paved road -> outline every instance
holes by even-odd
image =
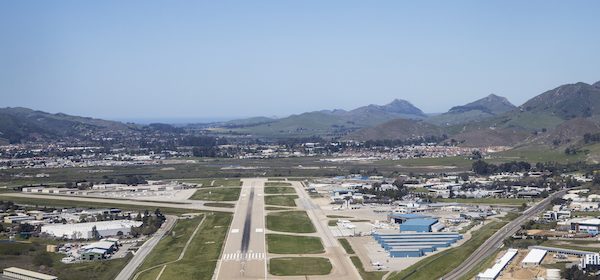
[[[243,179],[242,191],[236,207],[229,233],[227,237],[222,255],[215,272],[216,279],[221,279],[225,280],[234,279],[267,279],[266,260],[265,229],[264,194],[264,183],[267,179]]]
[[[327,226],[328,219],[319,206],[314,204],[314,203],[300,182],[296,181],[288,181],[296,190],[299,196],[298,203],[307,213],[312,222],[315,226],[317,233],[322,239],[326,254],[331,260],[333,269],[330,275],[323,276],[308,276],[307,279],[361,279],[360,275],[348,256],[347,257],[344,250]]]
[[[31,198],[41,199],[64,200],[77,201],[101,203],[120,204],[134,205],[147,206],[155,208],[175,208],[195,210],[200,210],[222,212],[232,212],[235,211],[231,208],[212,207],[205,206],[206,201],[191,201],[188,203],[173,203],[157,202],[110,198],[96,198],[76,196],[35,194],[11,193],[4,193],[0,195],[1,196]]]
[[[550,204],[551,200],[565,194],[567,190],[562,190],[551,195],[525,211],[521,216],[510,222],[499,230],[487,240],[456,268],[441,279],[447,280],[457,280],[476,267],[478,263],[493,253],[497,249],[501,247],[504,239],[515,234],[520,228],[520,226],[533,217],[539,214]]]
[[[170,215],[166,215],[166,220],[163,224],[152,237],[148,240],[139,248],[134,256],[123,269],[114,280],[127,280],[131,278],[137,269],[143,262],[146,257],[154,248],[166,233],[170,231],[174,225],[178,217]]]

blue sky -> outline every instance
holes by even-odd
[[[22,106],[47,111],[116,119],[168,119],[185,118],[202,119],[265,115],[285,115],[313,110],[338,108],[349,109],[368,104],[385,104],[396,98],[406,99],[427,112],[440,112],[493,93],[504,96],[517,105],[538,94],[561,84],[581,81],[591,83],[600,80],[600,16],[600,1],[343,1],[0,1],[0,106]]]

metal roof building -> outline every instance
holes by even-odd
[[[406,221],[400,225],[400,231],[423,232],[431,232],[432,230],[432,225],[436,224],[438,221],[437,219],[429,218],[423,218],[421,219],[410,219]]]
[[[374,239],[388,252],[391,257],[420,257],[430,252],[433,252],[440,248],[445,248],[450,246],[463,237],[459,234],[450,232],[442,233],[422,232],[424,233],[409,233],[387,234],[373,234]]]
[[[522,261],[521,263],[522,267],[528,267],[535,266],[539,265],[547,253],[547,250],[537,249],[536,250],[535,248],[530,250],[530,251]]]
[[[492,267],[477,275],[476,280],[494,280],[499,276],[501,272],[516,255],[518,251],[517,249],[508,249],[508,250]]]
[[[41,232],[56,237],[74,239],[89,239],[93,238],[92,230],[95,225],[97,232],[103,237],[108,236],[116,236],[118,232],[122,232],[125,235],[129,234],[131,227],[138,227],[142,225],[142,222],[129,220],[116,220],[112,221],[93,222],[70,224],[51,224],[42,226]]]
[[[12,279],[31,280],[55,280],[59,279],[55,276],[40,273],[36,272],[15,267],[8,267],[10,268],[5,268],[3,271],[3,276],[5,276],[8,278]]]

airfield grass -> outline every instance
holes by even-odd
[[[369,272],[365,270],[363,265],[359,257],[357,256],[351,256],[350,258],[352,262],[357,269],[360,275],[362,280],[381,280],[387,273],[387,271],[373,271]]]
[[[277,211],[282,210],[290,210],[295,208],[284,207],[268,206],[267,207],[266,205],[265,210]]]
[[[349,254],[355,254],[355,252],[352,247],[348,240],[344,238],[339,238],[338,240],[348,255]]]
[[[264,196],[264,200],[266,205],[277,206],[282,206],[295,207],[296,205],[295,201],[293,201],[299,197],[296,195],[267,195],[269,196]]]
[[[199,189],[192,195],[190,199],[195,200],[218,201],[236,201],[239,199],[241,188],[237,187],[232,187],[230,188],[215,188]]]
[[[232,208],[236,207],[235,206],[234,204],[228,203],[212,202],[208,202],[210,203],[204,203],[205,206],[212,207]]]
[[[174,261],[178,258],[186,243],[197,226],[202,220],[204,216],[202,215],[192,219],[178,220],[171,233],[175,234],[166,234],[164,238],[160,241],[152,251],[145,259],[144,263],[140,266],[139,271],[167,262]]]
[[[167,265],[167,266],[160,279],[212,279],[213,274],[225,240],[226,235],[233,216],[229,213],[211,212],[205,214],[206,217],[198,232],[193,238],[182,260]],[[176,260],[181,252],[187,241],[200,221],[201,217],[188,220],[179,220],[174,230],[175,236],[170,235],[159,242],[157,246],[149,255],[140,269],[151,267],[171,260]],[[150,270],[148,274],[144,273],[140,275],[140,280],[150,279],[154,280],[157,276],[152,277],[154,270]],[[176,232],[179,229],[181,233]]]
[[[332,269],[331,261],[327,258],[317,257],[287,257],[283,258],[272,258],[269,262],[269,271],[272,275],[279,276],[291,276],[314,275],[326,275],[330,273]]]
[[[240,187],[242,184],[241,180],[236,178],[237,179],[217,178],[201,178],[197,179],[184,179],[179,181],[196,184],[201,184],[201,187]]]
[[[390,163],[394,163],[403,167],[413,168],[424,167],[439,167],[448,166],[462,169],[471,167],[472,162],[469,158],[458,156],[453,157],[431,158],[422,158],[404,159],[389,161]],[[387,162],[386,160],[382,162]]]
[[[316,230],[310,219],[305,211],[283,211],[281,212],[277,212],[269,213],[266,217],[266,225],[269,230],[282,232],[301,233],[312,233],[316,232]]]
[[[473,232],[470,240],[466,241],[463,245],[443,251],[428,257],[420,261],[400,272],[397,272],[389,276],[387,279],[394,280],[404,279],[417,280],[421,280],[438,279],[451,271],[459,265],[464,260],[474,252],[482,243],[490,237],[498,230],[508,222],[492,222]]]
[[[113,202],[93,202],[73,200],[61,200],[39,197],[41,198],[15,197],[3,196],[0,193],[0,200],[11,201],[18,204],[25,204],[35,206],[63,207],[68,208],[76,207],[85,208],[119,208],[123,210],[141,211],[148,210],[152,210],[159,208],[162,213],[167,214],[179,215],[192,212],[200,212],[192,210],[176,208],[176,204],[172,207],[157,207],[138,205],[131,205],[122,203],[117,200]]]
[[[266,239],[268,250],[269,253],[278,254],[313,254],[324,253],[324,248],[321,241],[319,237],[304,236],[300,236],[277,234],[267,234]]]
[[[264,186],[267,187],[280,187],[291,186],[292,184],[288,182],[284,182],[278,181],[276,182],[265,182]]]
[[[264,188],[265,195],[266,194],[292,194],[296,193],[295,189],[291,187],[281,186],[268,186]]]
[[[495,204],[512,205],[516,205],[520,206],[523,203],[533,202],[529,199],[509,198],[484,198],[472,199],[468,198],[464,199],[458,198],[439,198],[434,201],[441,202],[451,202],[469,204]]]

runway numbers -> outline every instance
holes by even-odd
[[[256,231],[258,233],[262,233],[263,231],[263,229],[261,228],[257,228]]]
[[[240,253],[231,253],[227,254],[223,254],[222,261],[241,261],[245,255],[247,261],[248,260],[264,260],[265,258],[265,254],[263,253],[248,253],[244,254]]]
[[[232,228],[231,233],[239,233],[239,229],[233,229]]]

